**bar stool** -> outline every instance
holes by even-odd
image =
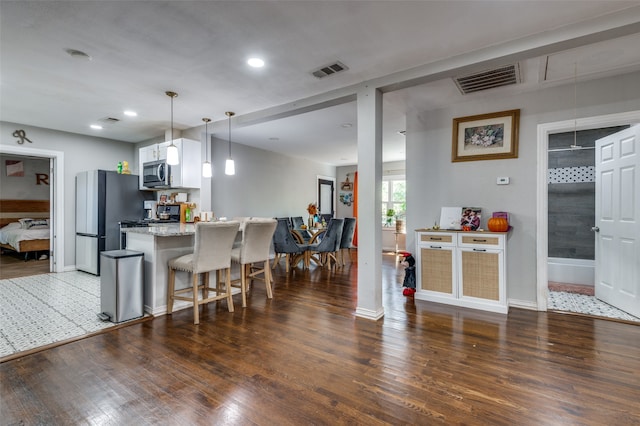
[[[248,287],[247,280],[262,279],[265,283],[268,298],[272,299],[272,279],[269,264],[271,242],[278,222],[274,219],[253,218],[246,221],[245,224],[241,243],[236,245],[231,252],[231,257],[232,261],[240,264],[240,279],[232,281],[232,286],[241,288],[242,298],[242,306],[246,308],[246,295]],[[262,274],[262,278],[258,276]]]
[[[199,324],[199,305],[226,298],[228,305],[229,313],[234,311],[231,288],[231,250],[240,226],[239,222],[231,221],[227,222],[214,222],[208,223],[200,222],[195,225],[195,237],[193,253],[170,259],[168,263],[169,272],[168,283],[168,296],[167,313],[172,314],[174,300],[192,301],[193,305],[194,324]],[[176,271],[184,271],[192,273],[192,287],[175,290],[175,277]],[[209,275],[210,271],[218,271],[216,288],[209,287]],[[225,288],[222,292],[220,271],[226,270]],[[202,291],[202,299],[199,299],[198,289]],[[189,297],[179,294],[191,292]],[[212,297],[210,292],[216,292]],[[198,283],[202,277],[202,283]]]

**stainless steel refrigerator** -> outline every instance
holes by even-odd
[[[154,193],[149,191],[140,191],[138,187],[138,176],[134,175],[119,174],[113,171],[95,170],[76,174],[76,269],[100,276],[100,252],[107,250],[116,250],[120,248],[120,231],[119,222],[125,220],[143,220],[145,215],[144,200],[154,200]]]

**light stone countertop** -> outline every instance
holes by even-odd
[[[147,227],[141,227],[127,228],[123,229],[124,232],[156,236],[161,237],[182,236],[195,235],[195,225],[190,223],[188,224],[180,223],[155,225]]]

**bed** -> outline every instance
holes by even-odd
[[[45,251],[48,253],[50,249],[50,228],[42,223],[46,220],[48,222],[50,207],[49,200],[10,200],[4,199],[0,201],[0,247],[25,254],[25,260],[30,252],[36,252]],[[31,219],[31,222],[26,221],[25,219]]]

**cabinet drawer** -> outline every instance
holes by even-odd
[[[504,248],[504,235],[486,234],[464,234],[460,233],[462,234],[458,234],[458,247],[478,247],[487,248],[500,249]]]
[[[448,246],[455,245],[455,234],[448,234],[432,233],[434,234],[419,233],[418,244],[427,246],[433,244],[444,246]]]

